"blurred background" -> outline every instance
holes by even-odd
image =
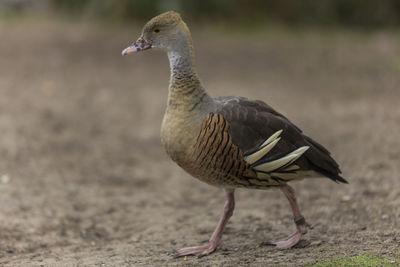
[[[309,25],[322,27],[331,26],[343,26],[365,28],[377,28],[398,26],[400,22],[400,2],[395,0],[383,0],[378,3],[373,0],[332,0],[310,1],[270,0],[266,1],[260,0],[247,1],[243,0],[206,0],[202,1],[188,0],[123,0],[117,1],[107,0],[1,0],[2,12],[27,12],[31,11],[56,12],[70,15],[122,21],[137,20],[145,20],[154,15],[169,10],[174,10],[185,15],[185,18],[206,23],[217,21],[223,21],[231,23],[245,23],[254,24],[261,21],[271,21],[293,26],[300,26]]]
[[[191,266],[195,265],[258,266],[314,266],[317,260],[331,260],[346,254],[342,260],[378,261],[377,266],[398,266],[400,262],[400,147],[399,143],[400,121],[400,0],[320,0],[316,1],[168,0],[0,0],[0,266]],[[165,53],[151,50],[122,58],[121,51],[140,35],[141,28],[147,20],[166,10],[178,10],[191,29],[196,51],[196,64],[204,85],[212,96],[237,95],[263,100],[285,115],[307,134],[327,147],[341,166],[349,185],[337,185],[326,179],[312,179],[293,184],[305,216],[314,227],[295,250],[281,251],[257,245],[262,241],[278,239],[288,235],[294,227],[288,202],[279,191],[238,190],[235,214],[229,224],[224,239],[227,249],[205,258],[171,259],[170,254],[181,247],[205,242],[216,225],[224,200],[222,192],[190,177],[170,160],[161,147],[159,133],[168,93],[169,65]]]

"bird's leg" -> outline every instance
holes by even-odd
[[[300,240],[302,235],[307,234],[307,228],[312,226],[306,222],[300,211],[296,198],[295,193],[293,188],[288,185],[286,185],[280,188],[285,195],[289,201],[294,217],[294,221],[298,230],[286,238],[281,240],[270,242],[264,243],[270,245],[276,245],[277,248],[281,249],[285,249],[290,248],[296,245]]]
[[[207,255],[215,251],[219,247],[223,245],[221,240],[224,228],[228,221],[231,216],[232,216],[235,205],[234,195],[234,191],[232,190],[226,192],[226,199],[222,215],[219,221],[217,226],[207,244],[200,246],[188,247],[180,249],[174,254],[174,257],[179,257],[189,255],[196,255],[200,257]]]

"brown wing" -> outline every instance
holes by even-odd
[[[203,122],[199,134],[193,147],[190,161],[191,165],[188,171],[196,177],[211,184],[223,186],[242,187],[267,188],[267,187],[283,185],[288,181],[284,179],[278,179],[266,173],[261,173],[254,169],[250,165],[244,158],[242,150],[232,142],[232,139],[229,133],[230,126],[226,119],[220,114],[209,113]]]

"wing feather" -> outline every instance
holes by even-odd
[[[253,101],[240,97],[226,97],[217,99],[217,108],[216,113],[222,115],[230,125],[229,133],[232,138],[232,142],[241,149],[247,162],[257,169],[253,164],[257,164],[259,170],[264,170],[271,171],[278,167],[283,168],[287,167],[291,168],[290,164],[296,163],[299,168],[291,171],[314,171],[323,175],[337,182],[348,183],[344,178],[340,176],[341,172],[337,163],[330,155],[329,151],[321,145],[309,137],[303,134],[301,130],[281,114],[262,101]]]

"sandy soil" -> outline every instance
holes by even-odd
[[[283,251],[258,246],[263,241],[284,237],[294,230],[290,209],[286,199],[279,191],[260,191],[238,190],[236,210],[223,238],[227,249],[203,258],[172,259],[171,253],[184,246],[200,244],[208,239],[218,220],[224,200],[222,191],[195,180],[181,170],[168,158],[160,146],[159,129],[165,107],[169,74],[167,58],[161,52],[151,51],[129,57],[121,57],[119,52],[137,36],[136,28],[101,27],[51,22],[15,22],[0,23],[0,266],[217,266],[297,266],[316,259],[371,253],[392,258],[400,257],[400,146],[399,142],[400,122],[400,56],[399,36],[388,32],[370,34],[267,31],[258,35],[231,34],[194,30],[199,74],[212,95],[240,95],[264,100],[286,115],[307,133],[330,149],[349,181],[349,185],[336,184],[326,179],[315,179],[294,183],[304,215],[314,226],[297,248]]]

